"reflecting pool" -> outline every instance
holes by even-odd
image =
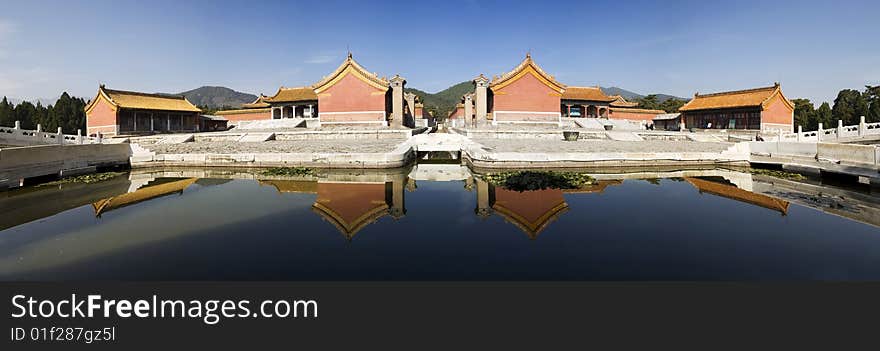
[[[491,184],[465,167],[452,164],[419,164],[412,168],[385,171],[327,170],[301,177],[267,177],[245,170],[181,169],[138,171],[96,184],[70,184],[22,188],[0,194],[0,280],[584,280],[880,280],[880,198],[870,190],[834,187],[811,181],[797,182],[726,169],[589,172],[597,181],[574,189],[513,190]]]

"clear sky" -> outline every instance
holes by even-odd
[[[512,69],[529,50],[543,68],[565,84],[617,86],[639,93],[665,93],[681,96],[770,85],[779,80],[788,98],[805,97],[819,102],[832,100],[840,89],[880,84],[880,1],[744,1],[716,4],[712,1],[603,2],[573,1],[342,1],[262,2],[254,1],[2,1],[0,15],[0,95],[28,99],[57,97],[62,90],[91,99],[100,83],[116,89],[152,92],[178,92],[206,85],[223,85],[243,92],[273,94],[279,86],[310,85],[337,67],[350,48],[358,62],[381,76],[401,74],[413,88],[434,92],[483,73],[490,77]]]

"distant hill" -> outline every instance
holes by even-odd
[[[617,87],[602,87],[601,89],[608,95],[619,95],[623,96],[626,100],[631,101],[645,96],[643,95]],[[677,99],[686,101],[691,99],[664,94],[655,94],[657,97],[659,102],[661,103],[669,99]]]
[[[210,108],[239,107],[241,104],[253,102],[258,97],[255,95],[236,91],[229,88],[217,86],[204,86],[199,88],[176,94],[185,96],[190,102],[198,106],[207,106]]]
[[[425,106],[426,111],[435,110],[435,117],[445,118],[449,112],[453,110],[456,104],[460,103],[462,96],[474,90],[472,81],[464,81],[439,92],[431,94],[414,88],[406,88],[405,91],[418,95],[420,100]]]

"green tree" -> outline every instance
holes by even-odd
[[[792,102],[795,106],[794,111],[795,128],[798,126],[802,126],[806,130],[815,130],[818,124],[817,115],[813,103],[808,99],[793,99]]]
[[[823,128],[828,129],[832,124],[833,116],[833,112],[828,102],[823,102],[820,107],[816,109],[815,113],[815,117],[816,123],[823,123]],[[836,122],[834,122],[833,125],[836,126]]]
[[[668,113],[673,113],[678,112],[679,108],[681,108],[687,101],[671,98],[666,100],[660,104],[660,108]]]
[[[14,105],[10,104],[5,95],[0,103],[0,126],[10,127],[14,127],[15,118]]]
[[[864,93],[865,99],[868,104],[867,113],[865,114],[867,123],[880,122],[880,85],[876,86],[866,86],[866,89]]]
[[[636,99],[638,103],[639,108],[648,109],[661,109],[659,101],[656,94],[649,94],[649,95]]]
[[[17,105],[14,109],[15,120],[20,121],[22,129],[35,129],[38,122],[38,114],[35,106],[31,103],[27,101],[23,101]]]
[[[857,124],[860,118],[859,117],[867,114],[868,110],[868,103],[862,93],[853,89],[845,89],[840,91],[837,97],[834,101],[834,105],[832,109],[832,115],[835,125],[837,120],[842,120],[845,125],[850,125]]]

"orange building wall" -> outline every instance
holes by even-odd
[[[452,113],[448,118],[450,119],[454,119],[461,118],[464,116],[464,109],[460,107],[458,107],[454,109]]]
[[[87,115],[87,134],[91,135],[100,132],[103,134],[116,134],[117,117],[112,105],[102,98],[96,97],[98,100],[94,107]]]
[[[493,90],[493,114],[498,121],[557,121],[560,115],[561,95],[543,83],[531,74],[526,74],[520,78],[499,90]],[[503,112],[506,111],[528,111],[543,112],[538,114]]]
[[[558,189],[550,189],[519,192],[496,187],[495,190],[495,206],[502,206],[512,212],[533,223],[546,214],[555,207],[565,202],[562,190]]]
[[[777,95],[769,105],[761,113],[761,120],[762,128],[767,127],[775,129],[783,129],[789,131],[793,131],[793,110],[786,105],[782,100],[782,95]],[[766,127],[765,124],[772,124]]]
[[[318,95],[318,110],[322,122],[353,122],[376,121],[385,121],[387,113],[386,111],[385,92],[370,85],[351,74],[346,74],[342,79]]]
[[[422,107],[418,107],[414,108],[414,118],[423,118],[424,112]]]
[[[248,121],[257,120],[265,120],[272,119],[271,113],[271,109],[265,111],[261,109],[259,111],[249,112],[236,113],[232,114],[220,114],[218,115],[226,119],[230,122]]]
[[[323,183],[319,182],[317,186],[317,195],[316,202],[320,203],[326,207],[331,209],[345,221],[350,224],[354,223],[362,216],[373,210],[387,205],[385,199],[385,183],[374,184],[334,183]]]
[[[628,111],[619,111],[612,109],[612,113],[609,116],[609,118],[614,119],[618,119],[647,121],[651,121],[658,115],[655,113],[640,113]]]

